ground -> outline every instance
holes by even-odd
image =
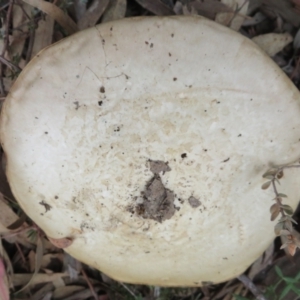
[[[110,300],[117,299],[204,300],[232,299],[241,300],[246,299],[293,300],[300,299],[300,253],[291,256],[297,247],[285,251],[281,248],[282,242],[279,237],[274,242],[256,262],[243,274],[237,278],[218,285],[207,284],[200,288],[172,288],[132,285],[114,281],[98,271],[75,260],[62,251],[71,242],[67,239],[49,241],[41,230],[20,209],[9,188],[3,167],[0,172],[0,238],[0,300],[21,299],[45,300],[50,299],[89,299]],[[27,63],[43,48],[69,35],[99,23],[126,17],[158,15],[189,15],[198,14],[214,20],[239,32],[255,42],[265,50],[295,84],[299,89],[300,85],[300,0],[200,0],[196,1],[184,0],[179,1],[173,0],[57,0],[46,2],[39,0],[0,0],[0,105],[4,101],[14,81]],[[168,171],[168,166],[161,162],[152,162],[153,178],[145,188],[145,201],[141,204],[140,215],[159,220],[168,217],[155,209],[157,216],[153,216],[153,207],[147,206],[152,193],[158,193],[156,200],[161,202],[161,193],[170,192],[168,203],[172,203],[172,192],[165,189],[157,173],[157,168]],[[298,207],[293,217],[296,222],[294,229],[299,231],[300,211]],[[190,205],[197,207],[199,200],[191,196]],[[281,212],[276,204],[271,213],[277,216]],[[2,165],[5,166],[5,157],[2,150]],[[299,238],[295,232],[296,247],[299,244]],[[50,208],[44,202],[45,212]],[[168,206],[170,215],[173,208]],[[278,34],[265,36],[270,33]]]

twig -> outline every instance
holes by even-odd
[[[85,269],[82,269],[81,272],[83,276],[86,281],[91,292],[93,297],[94,297],[95,300],[98,300],[98,297],[88,277],[86,274],[87,273],[83,270]]]
[[[254,285],[254,283],[245,275],[243,274],[237,277],[238,281],[239,280],[244,284],[246,288],[250,290],[252,294],[256,297],[257,300],[267,300],[263,294],[262,294],[261,290]]]
[[[135,298],[137,298],[137,297],[124,283],[120,282],[121,285]]]
[[[10,3],[8,3],[4,4],[0,9],[0,12],[6,8],[9,4]]]
[[[20,72],[22,71],[21,68],[20,68],[6,59],[2,56],[0,54],[0,62],[6,65],[7,67],[13,71]]]
[[[283,177],[284,173],[282,172],[286,169],[296,168],[300,168],[300,164],[293,164],[284,166],[272,168],[263,175],[263,178],[270,179],[262,185],[262,189],[266,189],[271,186],[272,186],[275,196],[274,200],[277,202],[270,207],[271,217],[271,221],[275,220],[280,213],[281,217],[276,225],[274,229],[276,235],[281,237],[282,243],[281,249],[286,248],[289,255],[294,256],[297,248],[300,248],[300,239],[298,234],[293,227],[293,223],[298,224],[292,217],[294,212],[291,206],[282,203],[283,199],[287,197],[287,195],[278,192],[277,188],[276,183],[280,184],[279,180]]]
[[[19,243],[17,241],[15,244],[19,253],[24,264],[26,263],[26,260],[21,248],[20,247]]]

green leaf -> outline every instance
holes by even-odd
[[[275,266],[275,270],[277,274],[280,278],[283,278],[284,276],[280,268],[276,265]]]
[[[278,197],[285,198],[287,198],[287,195],[282,193],[278,193]]]
[[[266,176],[262,177],[268,179],[270,180],[273,180],[274,178],[274,176],[272,175],[268,175]]]
[[[298,224],[291,216],[287,215],[286,218],[288,220],[295,224]]]
[[[280,296],[279,300],[283,300],[286,295],[288,294],[291,289],[291,288],[289,285],[285,287],[282,291],[280,295]]]
[[[288,205],[281,205],[281,207],[287,214],[292,215],[293,215],[294,211],[293,211],[292,207],[291,207]]]
[[[296,278],[287,277],[283,277],[284,281],[290,285],[294,285],[293,284],[298,282],[294,279]]]
[[[298,281],[300,280],[300,272],[296,275],[295,279]]]
[[[300,296],[300,289],[294,286],[293,285],[291,289],[296,293],[296,295]]]

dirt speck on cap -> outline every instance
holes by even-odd
[[[201,202],[196,198],[192,196],[190,196],[188,200],[188,201],[191,206],[191,207],[196,208],[200,206],[201,204]]]
[[[154,175],[146,184],[142,196],[143,202],[136,205],[135,210],[136,213],[146,219],[151,219],[155,220],[159,222],[169,219],[173,216],[176,211],[174,204],[174,199],[175,197],[173,192],[165,187],[159,175],[162,171],[163,175],[166,172],[171,171],[171,168],[169,167],[167,162],[156,160],[158,161],[149,160],[149,166],[150,170]]]
[[[171,171],[171,169],[168,164],[168,162],[166,162],[158,160],[157,161],[149,160],[150,167],[150,171],[154,174],[159,174],[160,172],[164,172],[163,173]]]
[[[161,222],[165,220],[170,219],[174,214],[176,210],[174,206],[174,193],[170,190],[166,188],[163,184],[159,175],[155,175],[147,184],[144,192],[143,193],[143,198],[144,200],[142,204],[143,208],[142,213],[142,217],[152,219]]]

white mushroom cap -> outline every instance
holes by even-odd
[[[295,87],[275,64],[253,43],[237,33],[205,19],[196,17],[153,17],[123,20],[98,26],[76,34],[46,49],[33,59],[18,78],[5,102],[1,119],[1,142],[8,159],[7,174],[13,193],[26,213],[52,238],[71,238],[74,242],[65,250],[76,258],[99,269],[115,279],[126,282],[168,286],[196,286],[208,282],[218,283],[239,275],[269,246],[274,236],[269,210],[274,196],[272,190],[261,190],[262,174],[272,166],[292,162],[300,156],[300,97]],[[298,200],[299,172],[289,169],[281,181],[280,192],[288,194],[287,204],[296,207]]]

